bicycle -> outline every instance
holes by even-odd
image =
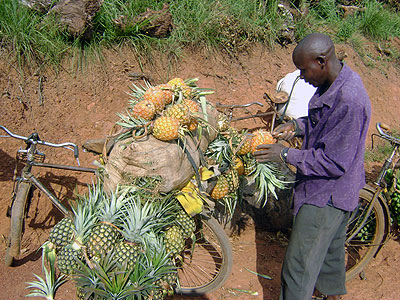
[[[199,295],[208,293],[220,287],[226,281],[230,274],[233,262],[231,244],[222,226],[206,212],[196,215],[196,230],[194,234],[196,238],[188,246],[182,254],[182,264],[178,269],[178,274],[180,285],[175,292],[184,295]],[[13,194],[10,209],[11,226],[4,258],[5,264],[10,267],[20,254],[20,246],[25,216],[27,215],[29,193],[33,185],[47,195],[51,201],[65,216],[70,215],[70,211],[32,174],[32,167],[41,167],[82,172],[96,173],[98,169],[48,163],[44,163],[45,155],[37,149],[37,145],[68,149],[73,151],[79,165],[79,153],[78,146],[70,142],[57,144],[42,141],[37,133],[33,133],[28,137],[18,135],[13,133],[5,127],[0,125],[0,128],[8,134],[2,137],[10,137],[22,140],[26,143],[26,149],[18,149],[17,154],[17,160],[26,163],[19,176],[14,175],[14,183]]]
[[[60,210],[65,216],[69,215],[68,209],[58,200],[56,196],[49,191],[31,171],[33,167],[39,167],[69,170],[79,172],[84,172],[95,173],[97,169],[91,168],[63,165],[58,164],[44,163],[45,158],[45,154],[41,152],[37,149],[37,145],[40,145],[57,148],[65,148],[73,151],[75,159],[77,159],[79,166],[79,151],[78,146],[70,142],[57,144],[40,140],[38,133],[33,133],[28,137],[18,135],[13,133],[4,126],[0,126],[0,128],[7,133],[7,137],[11,137],[25,141],[26,149],[19,149],[16,156],[17,162],[25,162],[25,165],[18,177],[14,170],[14,184],[11,202],[8,213],[11,220],[10,229],[10,233],[8,239],[4,259],[6,266],[11,266],[13,262],[20,254],[21,239],[23,232],[25,218],[27,214],[27,209],[29,194],[33,186],[42,191],[51,201],[56,208]]]
[[[400,144],[400,139],[389,134],[389,127],[377,122],[376,126],[378,134],[372,134],[372,143],[374,136],[381,138],[389,142],[392,146],[392,151],[382,166],[379,174],[372,185],[368,184],[360,191],[360,196],[359,207],[351,215],[348,226],[346,241],[346,280],[350,280],[358,274],[364,277],[363,270],[373,258],[378,254],[380,250],[389,238],[391,226],[390,221],[390,209],[389,211],[390,196],[386,190],[388,184],[385,179],[386,172],[392,167],[393,159],[398,152]]]

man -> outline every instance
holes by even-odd
[[[298,168],[295,182],[293,212],[295,216],[292,233],[282,268],[281,300],[311,300],[314,289],[327,296],[323,299],[336,300],[346,293],[345,282],[345,252],[344,247],[346,226],[350,212],[357,207],[360,189],[365,185],[364,160],[365,141],[371,114],[371,107],[367,93],[359,76],[346,65],[337,59],[333,42],[325,35],[317,33],[307,36],[298,44],[293,53],[292,58],[295,65],[300,71],[300,77],[318,89],[308,104],[308,116],[278,126],[273,133],[278,138],[289,139],[296,135],[304,136],[302,149],[287,148],[280,144],[259,146],[255,156],[259,162],[281,160]]]

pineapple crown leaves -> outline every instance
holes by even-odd
[[[37,275],[33,274],[36,277],[37,281],[27,282],[27,289],[35,289],[26,296],[28,297],[40,297],[44,298],[48,300],[53,300],[55,295],[56,290],[66,281],[64,275],[57,278],[55,272],[55,249],[52,247],[50,242],[47,242],[42,245],[42,271],[45,275],[45,279],[44,279]],[[46,265],[48,266],[49,270],[47,269]]]
[[[144,83],[144,87],[143,85],[139,85],[139,86],[133,83],[132,82],[132,87],[129,87],[129,88],[131,92],[127,94],[133,98],[130,99],[130,103],[133,104],[134,104],[142,99],[147,89],[151,88],[152,86],[149,82],[145,80]]]
[[[219,135],[214,141],[210,143],[205,153],[205,155],[216,162],[220,165],[220,169],[225,169],[229,167],[232,163],[233,161],[233,153],[231,145],[227,139],[223,136]]]
[[[145,260],[144,263],[150,270],[149,275],[154,282],[160,279],[164,276],[168,274],[177,272],[177,268],[171,263],[170,255],[166,251],[164,247],[164,250],[159,252],[146,251],[144,255]]]
[[[87,291],[90,289],[96,289],[100,287],[100,283],[101,283],[100,279],[97,274],[95,269],[91,268],[80,260],[77,260],[79,267],[73,271],[72,277],[75,282],[76,286],[79,288],[83,288],[85,292],[85,294],[87,293],[88,295],[85,295],[85,299],[89,298],[92,293],[92,291]],[[92,266],[96,263],[94,262],[93,261]]]
[[[131,283],[130,277],[133,271],[128,269],[120,270],[115,269],[110,272],[107,272],[98,265],[95,271],[100,281],[100,285],[95,288],[91,287],[85,288],[87,291],[91,292],[100,297],[100,299],[124,300],[127,299],[141,299],[145,292],[145,286],[137,286]]]
[[[75,207],[71,207],[74,215],[74,229],[73,227],[74,235],[74,241],[72,245],[72,249],[79,250],[84,245],[88,238],[92,229],[98,221],[98,217],[95,213],[93,207],[88,206],[81,202],[78,202]]]
[[[279,179],[281,173],[278,168],[271,163],[258,163],[256,169],[254,173],[249,180],[249,184],[255,183],[260,192],[257,201],[258,204],[264,198],[263,208],[266,205],[268,197],[270,191],[274,197],[278,199],[276,192],[276,188],[283,189],[288,188],[288,184],[294,183],[293,182],[285,181]]]
[[[168,222],[168,218],[164,215],[162,207],[157,208],[155,204],[151,202],[141,203],[140,198],[136,197],[133,201],[129,201],[126,206],[124,219],[122,221],[123,232],[122,233],[127,240],[133,242],[143,242],[146,234],[150,234],[152,232],[158,232],[166,225],[164,224]]]
[[[128,190],[118,191],[113,192],[107,197],[104,200],[104,201],[100,207],[99,212],[99,217],[100,221],[110,223],[118,226],[121,217],[123,213],[122,209],[125,203],[129,201]]]
[[[54,298],[56,291],[62,284],[66,282],[65,276],[63,275],[55,279],[54,273],[44,268],[43,270],[45,274],[45,279],[35,274],[33,274],[37,280],[31,282],[27,282],[27,289],[34,289],[30,293],[25,296],[29,297],[39,297],[43,298],[47,300],[54,300]]]
[[[49,267],[50,271],[52,277],[55,277],[55,267],[56,253],[54,245],[51,242],[47,241],[41,246],[42,250],[42,269],[45,273],[46,265]]]

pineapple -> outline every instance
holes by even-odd
[[[87,249],[89,257],[97,256],[101,256],[108,252],[112,251],[114,245],[120,237],[120,233],[118,227],[121,216],[123,212],[122,207],[128,198],[125,193],[120,193],[116,192],[111,194],[110,199],[106,196],[100,208],[100,211],[98,217],[100,222],[92,229],[91,234],[88,240],[87,245]]]
[[[189,111],[192,116],[197,114],[199,111],[199,104],[195,101],[187,99],[185,99],[181,102],[184,104],[189,108]]]
[[[190,111],[188,106],[182,103],[178,103],[180,104],[175,104],[170,106],[164,111],[163,115],[168,117],[172,117],[179,120],[180,124],[183,125],[187,125],[190,123],[191,119]]]
[[[157,87],[151,87],[144,93],[143,98],[146,102],[146,100],[152,102],[155,108],[156,113],[157,112],[161,112],[164,108],[166,103],[165,102],[165,94],[163,90],[161,88]]]
[[[234,168],[237,172],[239,176],[245,175],[244,174],[245,172],[244,165],[243,161],[238,157],[234,157],[233,162]]]
[[[172,78],[167,84],[172,87],[173,91],[177,94],[182,94],[183,98],[190,98],[191,94],[191,88],[186,84],[182,78]]]
[[[151,101],[147,100],[143,100],[134,104],[132,108],[132,116],[137,119],[141,118],[147,120],[151,120],[155,117],[156,109],[154,105]]]
[[[251,150],[251,139],[250,135],[244,135],[239,144],[241,143],[241,145],[239,149],[237,150],[237,154],[242,155],[244,155],[250,152]],[[244,142],[243,140],[244,138]]]
[[[220,112],[219,111],[218,116],[217,128],[219,132],[223,132],[228,130],[230,126],[230,123],[226,115]]]
[[[210,196],[214,199],[221,199],[229,193],[229,184],[227,179],[225,175],[219,175],[217,179],[217,182],[212,191]]]
[[[194,119],[192,119],[190,123],[187,126],[189,131],[193,131],[197,129],[198,125],[198,121]]]
[[[177,256],[183,251],[185,244],[184,238],[183,235],[183,231],[180,227],[176,225],[171,225],[173,226],[168,227],[165,233],[164,239],[165,245],[167,252],[171,253],[172,257],[176,257]]]
[[[133,268],[140,255],[144,252],[146,247],[151,245],[155,237],[155,232],[159,231],[165,225],[163,220],[162,211],[157,209],[152,202],[147,202],[142,205],[140,199],[138,198],[129,202],[125,213],[125,217],[122,222],[122,233],[125,239],[115,245],[114,252],[115,257],[120,264],[126,263],[128,268]]]
[[[58,252],[65,246],[69,243],[70,243],[73,237],[73,222],[71,218],[67,217],[65,217],[54,226],[51,230],[49,236],[49,241],[54,245],[56,252]]]
[[[180,209],[177,215],[176,216],[176,220],[181,227],[183,232],[183,238],[185,239],[191,237],[194,231],[195,231],[196,225],[194,220],[189,214],[188,215],[184,209]]]
[[[171,104],[173,102],[174,98],[174,94],[170,85],[166,84],[161,84],[157,86],[157,88],[161,89],[164,95],[164,101],[165,105]]]
[[[58,261],[57,262],[58,267],[61,273],[69,275],[73,273],[75,269],[79,267],[77,259],[83,259],[83,248],[86,243],[89,236],[91,230],[97,220],[96,216],[93,209],[88,201],[78,201],[75,208],[73,206],[72,209],[74,216],[74,221],[73,232],[74,238],[72,242],[68,244],[60,250],[57,256]]]
[[[239,185],[239,176],[237,170],[234,168],[230,168],[225,174],[225,176],[227,180],[229,189],[228,188],[228,193],[230,193],[234,192],[238,189]]]
[[[257,146],[264,144],[271,144],[275,143],[275,141],[270,132],[267,131],[262,129],[259,129],[253,133],[253,136],[251,140],[251,153],[254,154],[257,150]]]
[[[243,157],[244,171],[244,175],[247,176],[252,174],[257,168],[257,162],[255,158],[250,154],[247,155]]]
[[[151,290],[147,299],[163,299],[169,295],[173,295],[174,289],[177,285],[178,278],[177,274],[177,270],[172,261],[169,255],[166,251],[165,246],[158,238],[154,245],[155,247],[147,250],[144,256],[146,258],[144,262],[144,267],[155,270],[152,273],[153,284],[156,288]]]
[[[179,120],[173,117],[161,116],[155,120],[153,127],[153,136],[158,139],[163,141],[167,141],[177,139],[179,135],[179,131],[180,125]]]
[[[80,262],[80,270],[74,276],[75,281],[79,291],[79,296],[85,297],[80,299],[111,299],[115,300],[130,299],[145,299],[145,296],[154,288],[151,284],[151,272],[155,273],[153,269],[142,267],[143,261],[134,268],[128,268],[124,265],[118,264],[112,252],[97,260],[92,261],[93,269]]]

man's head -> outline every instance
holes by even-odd
[[[334,44],[328,36],[319,33],[315,33],[307,36],[297,45],[292,55],[293,62],[300,71],[300,76],[307,82],[311,84],[315,87],[329,87],[333,82],[335,80],[341,69],[340,61],[336,57]]]

